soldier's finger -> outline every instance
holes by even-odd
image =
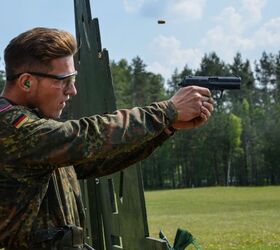
[[[213,104],[206,101],[204,101],[203,103],[202,101],[202,106],[209,110],[211,112],[213,112],[214,108]]]
[[[207,88],[195,86],[196,90],[202,95],[206,97],[211,97],[211,93],[209,89]]]
[[[211,114],[210,110],[204,106],[201,107],[201,113],[200,115],[203,119],[206,115],[206,120],[210,118]]]
[[[212,104],[214,104],[214,99],[211,97],[206,96],[202,96],[202,101],[204,102],[208,102]]]
[[[200,117],[200,119],[201,117],[203,121],[206,122],[208,119],[207,115],[205,113],[201,112]]]

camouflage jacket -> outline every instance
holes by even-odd
[[[37,112],[22,106],[15,105],[0,96],[0,247],[7,247],[11,248],[22,247],[28,248],[35,231],[71,224],[83,227],[85,218],[78,179],[110,174],[126,167],[146,157],[159,145],[169,137],[162,131],[173,122],[177,114],[173,104],[168,101],[156,103],[146,107],[127,110],[119,110],[111,114],[99,115],[61,122],[50,119],[46,119]]]

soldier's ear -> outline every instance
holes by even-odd
[[[34,78],[30,75],[31,74],[25,73],[23,74],[18,78],[17,83],[18,87],[23,91],[25,92],[29,92],[30,91],[32,86],[32,81],[35,80],[31,78]]]

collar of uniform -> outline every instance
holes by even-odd
[[[10,105],[15,106],[22,106],[2,96],[0,96],[0,110],[2,106],[10,104]],[[25,108],[32,110],[30,111],[34,113],[40,118],[44,118],[44,116],[40,111],[38,108],[31,109],[27,107]]]
[[[8,110],[14,106],[14,104],[7,99],[1,96],[0,97],[0,113],[3,112],[7,111]]]

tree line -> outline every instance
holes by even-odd
[[[146,66],[142,59],[137,56],[129,63],[125,58],[117,62],[111,61],[111,67],[115,93],[118,108],[129,108],[135,106],[147,105],[155,101],[167,100],[179,89],[178,84],[187,75],[216,76],[238,76],[242,78],[241,90],[225,91],[223,98],[216,101],[215,110],[210,120],[206,126],[188,131],[178,131],[149,157],[141,163],[142,167],[144,185],[146,189],[178,188],[223,185],[277,185],[280,181],[280,103],[279,99],[280,89],[280,53],[274,54],[264,52],[259,60],[255,61],[252,66],[248,59],[244,60],[239,52],[235,55],[232,64],[226,64],[215,52],[204,55],[198,69],[191,69],[186,65],[182,71],[175,69],[170,79],[165,82],[163,76],[147,71]],[[0,89],[4,86],[4,72],[0,70]]]

